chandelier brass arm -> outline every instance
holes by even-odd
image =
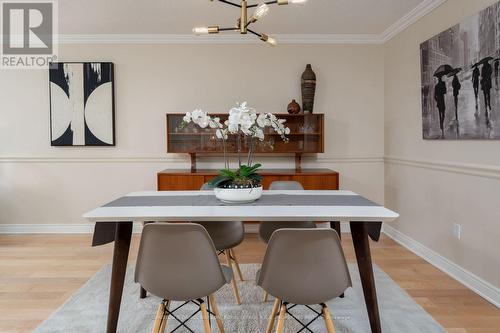
[[[278,5],[295,4],[301,4],[306,2],[308,0],[275,0],[263,2],[259,4],[248,4],[247,0],[241,0],[240,4],[235,3],[227,0],[217,0],[220,2],[240,8],[240,15],[235,26],[231,28],[219,28],[219,26],[203,27],[197,27],[192,30],[197,35],[216,34],[225,31],[238,31],[242,34],[246,34],[249,32],[259,37],[263,41],[273,45],[277,44],[276,40],[263,33],[258,33],[252,30],[248,29],[249,26],[257,21],[268,13],[269,9],[269,5],[278,4]],[[255,8],[253,15],[249,17],[248,12],[248,8]]]
[[[241,7],[241,5],[234,3],[230,1],[222,0],[217,0],[220,2],[234,6],[239,7]],[[214,0],[209,0],[212,1]]]

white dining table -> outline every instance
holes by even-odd
[[[330,226],[340,234],[340,221],[349,222],[371,328],[374,333],[382,333],[369,244],[369,238],[378,242],[383,222],[391,222],[398,218],[398,214],[351,191],[264,191],[262,198],[255,202],[244,204],[226,204],[217,200],[211,191],[147,191],[130,193],[86,213],[82,216],[95,225],[92,245],[97,246],[114,242],[107,325],[107,332],[116,332],[118,321],[133,224],[135,222],[204,221],[255,221],[263,223],[267,221],[298,221],[311,220],[319,222],[330,222]]]

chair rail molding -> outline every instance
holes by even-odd
[[[384,223],[383,231],[386,235],[404,247],[461,283],[500,309],[500,288],[496,287],[490,283],[472,273],[415,240],[396,229]]]
[[[454,162],[434,161],[414,159],[410,159],[399,157],[386,156],[384,159],[386,164],[400,165],[446,172],[456,173],[465,175],[496,179],[500,179],[500,166],[491,165],[471,164]]]
[[[129,157],[125,156],[105,157],[92,156],[86,157],[40,156],[36,157],[24,156],[0,156],[0,163],[162,163],[183,164],[190,163],[189,157],[170,157],[166,156],[146,157]],[[304,164],[311,163],[384,163],[384,157],[369,156],[365,157],[348,156],[344,157],[317,157],[304,155],[303,159]],[[284,160],[289,160],[294,158],[290,156],[275,156],[273,157],[264,157],[265,159]],[[207,162],[216,160],[212,157],[200,155],[200,162]]]

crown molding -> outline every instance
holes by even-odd
[[[425,0],[385,30],[379,37],[382,43],[388,42],[390,40],[410,26],[435,9],[440,6],[448,0]]]
[[[197,36],[189,34],[102,34],[90,35],[75,34],[71,35],[58,35],[59,44],[64,45],[79,44],[77,45],[94,44],[175,44],[181,45],[190,44],[202,45],[207,44],[219,44],[217,45],[231,44],[252,45],[257,44],[265,46],[264,43],[254,36],[242,36],[237,34],[219,35]],[[383,42],[379,35],[375,34],[278,34],[273,36],[277,39],[279,44],[379,44]]]
[[[57,37],[60,45],[75,45],[98,44],[117,45],[121,44],[125,45],[134,44],[141,45],[145,44],[202,45],[212,44],[217,45],[231,44],[250,45],[256,44],[266,46],[259,39],[254,36],[247,36],[243,37],[237,34],[197,36],[190,34],[79,34],[72,34],[70,35],[62,34]],[[425,0],[393,24],[380,34],[279,34],[273,35],[278,41],[278,43],[283,45],[298,44],[331,44],[376,45],[383,44],[390,40],[423,17],[448,0]]]

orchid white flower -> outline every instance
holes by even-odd
[[[220,118],[216,117],[217,118],[209,119],[209,124],[210,128],[217,129],[222,128],[223,126],[220,122]]]
[[[204,116],[206,116],[206,113],[200,109],[195,109],[191,114],[192,121],[196,123],[198,120]]]
[[[268,118],[267,114],[259,114],[257,118],[257,125],[262,128],[266,127],[271,126],[271,122]]]
[[[191,112],[187,112],[183,118],[183,121],[187,123],[190,123],[192,118],[191,117]]]
[[[229,110],[228,119],[221,123],[220,118],[216,117],[212,118],[204,111],[197,109],[191,112],[187,112],[183,118],[183,122],[182,127],[192,122],[196,125],[202,128],[209,128],[215,130],[215,136],[218,140],[222,140],[224,145],[224,156],[226,161],[226,142],[230,134],[238,136],[239,141],[242,134],[252,139],[255,138],[263,142],[265,138],[265,129],[270,126],[276,133],[280,135],[283,141],[288,142],[286,135],[290,134],[290,129],[284,125],[286,121],[285,119],[278,119],[273,113],[265,113],[257,114],[256,110],[247,106],[246,102],[241,103],[237,103],[237,105]],[[248,166],[252,162],[253,141],[250,141],[249,156]]]
[[[254,132],[253,136],[257,138],[261,141],[263,141],[265,137],[264,132],[262,128],[257,127]]]
[[[238,133],[239,129],[239,127],[238,123],[232,123],[230,122],[228,126],[228,129],[230,133],[234,134]]]

